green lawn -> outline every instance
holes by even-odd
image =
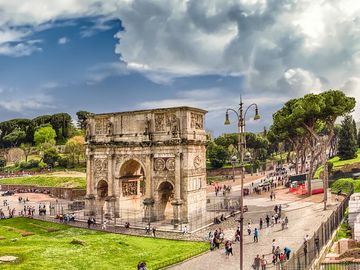
[[[329,162],[333,163],[333,170],[337,170],[346,165],[350,165],[356,163],[360,163],[360,147],[357,151],[356,155],[357,155],[354,159],[344,160],[339,160],[341,159],[337,156],[333,157],[334,158],[329,159]],[[316,171],[314,177],[315,179],[319,179],[320,178],[320,174],[323,170],[323,166],[320,166]]]
[[[340,179],[339,179],[334,182],[330,183],[331,190],[336,193],[339,191],[340,191],[347,194],[351,189],[353,186],[354,192],[360,192],[360,180],[355,180],[352,178],[342,178]]]
[[[81,188],[86,188],[86,181],[85,177],[76,177],[58,176],[45,175],[41,176],[37,176],[19,177],[0,179],[0,185],[3,184],[17,184],[30,185],[39,186],[58,187]]]
[[[7,269],[11,270],[22,269],[26,270],[31,269],[65,269],[69,270],[88,269],[118,269],[125,270],[136,269],[138,261],[145,261],[150,269],[156,269],[179,262],[208,250],[208,243],[169,240],[113,234],[75,228],[60,224],[51,223],[23,218],[15,218],[0,221],[0,236],[7,238],[0,241],[0,256],[7,255],[13,255],[19,257],[19,261],[15,264],[1,264],[1,269]],[[84,241],[84,245],[74,244],[70,243],[74,239]],[[25,237],[20,234],[29,232],[34,234]],[[12,239],[18,239],[14,243]]]

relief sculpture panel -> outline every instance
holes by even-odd
[[[194,113],[191,113],[191,128],[194,129],[203,129],[203,115]]]
[[[137,195],[137,186],[138,182],[136,181],[125,181],[123,182],[122,183],[122,193],[124,197],[128,196]]]
[[[96,119],[95,124],[95,135],[104,135],[109,134],[110,131],[111,133],[112,126],[109,120],[110,119],[104,118],[100,118],[102,119]]]
[[[94,174],[95,174],[96,179],[103,178],[107,178],[108,170],[108,163],[107,159],[105,159],[95,158],[94,162],[95,166]]]

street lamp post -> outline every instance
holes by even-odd
[[[230,108],[226,110],[226,114],[225,125],[230,125],[229,114],[229,110],[235,113],[237,117],[238,123],[238,133],[239,137],[238,144],[238,149],[240,156],[241,180],[241,185],[240,208],[240,221],[239,219],[240,225],[240,270],[243,270],[243,232],[244,228],[243,219],[244,211],[243,207],[244,187],[244,154],[246,145],[245,134],[245,118],[248,111],[251,107],[255,107],[255,113],[254,120],[260,119],[260,116],[258,112],[258,106],[254,103],[248,106],[244,112],[242,97],[240,97],[240,102],[238,111]]]
[[[232,169],[232,174],[233,182],[235,182],[235,165],[237,161],[237,159],[236,155],[235,155],[231,157]]]

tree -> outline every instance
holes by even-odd
[[[75,162],[80,163],[80,159],[85,153],[84,149],[85,151],[84,145],[85,141],[83,136],[74,136],[74,137],[68,140],[65,146],[65,152],[72,163],[73,164],[75,164]]]
[[[211,163],[212,167],[217,168],[221,168],[225,164],[229,157],[229,154],[226,148],[211,141],[210,141],[207,146],[207,156]]]
[[[50,144],[55,145],[56,132],[55,131],[50,125],[45,125],[47,126],[43,126],[36,130],[34,134],[34,141],[37,146],[41,144],[46,143]]]
[[[301,98],[291,100],[285,104],[280,113],[279,119],[275,119],[278,112],[273,116],[274,120],[274,124],[279,125],[280,130],[285,133],[283,138],[289,137],[291,136],[286,135],[286,127],[290,127],[292,131],[296,130],[300,131],[299,138],[304,139],[309,150],[310,156],[310,162],[308,178],[308,194],[312,195],[311,182],[315,169],[317,159],[323,151],[323,147],[322,149],[318,147],[318,143],[322,143],[327,150],[334,136],[334,127],[337,117],[346,115],[354,109],[356,102],[354,98],[346,96],[342,91],[336,90],[330,90],[319,94],[308,94]],[[327,164],[327,156],[323,159],[323,163]]]
[[[56,149],[55,148],[51,148],[47,150],[46,150],[44,154],[43,161],[49,166],[54,167],[55,164],[59,158],[59,155]]]
[[[15,147],[18,143],[18,142],[22,140],[26,137],[26,133],[23,131],[17,128],[10,133],[3,137],[3,140],[11,144],[11,147]]]
[[[31,154],[32,150],[32,145],[29,143],[23,143],[20,145],[20,149],[22,149],[24,153],[25,158],[25,162],[29,161],[28,160],[28,156]]]
[[[358,130],[357,139],[357,145],[360,149],[360,129]]]
[[[339,137],[339,141],[338,154],[341,160],[345,160],[355,158],[356,156],[357,144],[355,135],[356,133],[354,130],[353,120],[351,116],[347,115],[342,122]]]
[[[93,115],[94,114],[87,111],[78,111],[76,114],[78,119],[77,122],[77,124],[78,128],[82,129],[86,129],[86,120],[87,120],[89,116]]]

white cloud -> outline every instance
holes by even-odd
[[[2,98],[0,101],[0,108],[6,109],[7,111],[24,113],[28,111],[38,110],[45,109],[54,108],[55,106],[53,104],[53,100],[50,96],[42,94],[36,94],[38,95],[33,95],[30,97],[17,98],[14,94],[9,97]]]
[[[324,0],[317,1],[305,0],[300,1],[288,0],[268,1],[264,0],[252,1],[245,0],[231,1],[213,0],[204,2],[195,0],[183,1],[179,0],[167,1],[140,1],[134,0],[121,5],[117,13],[125,29],[115,36],[120,40],[115,49],[124,62],[151,79],[151,74],[158,76],[154,81],[169,83],[174,77],[204,74],[239,75],[243,76],[245,82],[242,91],[250,96],[259,93],[264,95],[272,93],[286,98],[299,96],[311,92],[343,87],[346,92],[346,82],[360,74],[360,6],[357,0],[332,1]],[[349,94],[358,96],[357,92],[348,90]]]
[[[92,67],[89,69],[88,74],[86,79],[88,84],[91,84],[98,83],[111,76],[118,75],[123,75],[128,73],[127,69],[126,68],[126,64],[121,62],[109,62],[107,63],[102,63]]]
[[[62,37],[58,39],[58,43],[59,45],[63,45],[69,42],[70,41],[69,38],[65,37]]]
[[[0,0],[0,54],[17,57],[29,55],[37,51],[41,51],[39,44],[29,44],[29,40],[33,33],[49,28],[56,24],[56,20],[63,20],[94,16],[102,16],[111,17],[114,12],[118,9],[119,2],[115,0],[108,1],[90,0],[62,0],[48,1],[30,0],[26,1],[18,0]],[[61,38],[58,44],[65,44],[68,40]]]

